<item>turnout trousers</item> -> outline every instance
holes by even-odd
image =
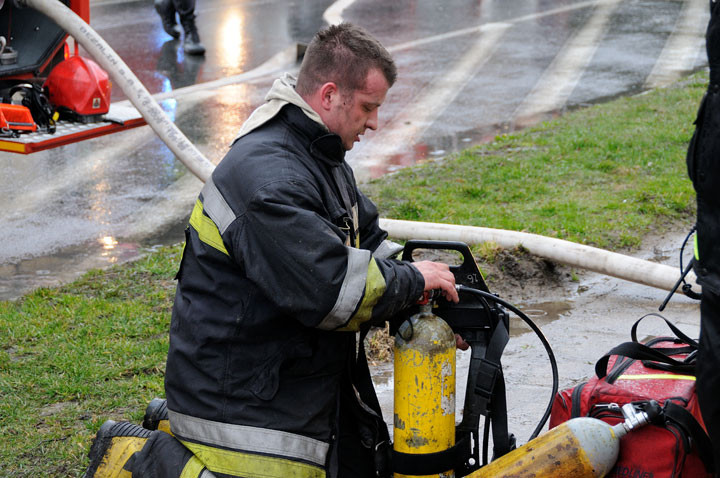
[[[713,447],[713,455],[716,466],[720,465],[720,384],[720,342],[720,297],[705,286],[702,291],[702,297],[700,306],[701,312],[701,326],[697,366],[697,394],[704,422]]]

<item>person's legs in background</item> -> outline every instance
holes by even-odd
[[[184,35],[183,48],[186,53],[192,55],[201,55],[205,53],[205,48],[200,41],[195,19],[195,0],[172,0],[175,9],[179,16],[180,22],[184,31]]]
[[[195,0],[154,0],[154,6],[161,19],[163,28],[166,33],[176,39],[184,32],[183,48],[186,54],[193,55],[204,55],[205,49],[200,40],[195,20]],[[181,28],[178,24],[175,15],[179,16]]]

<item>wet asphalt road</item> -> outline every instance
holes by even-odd
[[[508,0],[435,2],[426,0],[286,1],[199,0],[197,9],[199,32],[208,52],[204,58],[187,57],[163,30],[150,1],[91,1],[91,25],[107,40],[152,92],[166,94],[161,105],[206,156],[218,163],[245,118],[259,104],[275,76],[298,67],[287,52],[298,42],[307,42],[320,26],[343,19],[360,24],[377,36],[394,54],[400,74],[381,111],[379,131],[369,132],[347,157],[361,181],[417,162],[437,157],[575,107],[660,86],[705,65],[702,37],[707,20],[705,0],[632,1]],[[181,240],[182,229],[201,184],[191,177],[149,128],[145,127],[26,156],[0,152],[0,191],[7,201],[0,215],[0,299],[14,298],[33,287],[70,279],[90,268],[103,266],[137,256],[145,248]],[[260,70],[266,73],[251,81],[242,81],[243,75]],[[124,101],[124,95],[116,89],[112,101]]]

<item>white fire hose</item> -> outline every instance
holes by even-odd
[[[679,276],[679,269],[673,267],[567,241],[528,233],[479,227],[385,219],[380,219],[380,225],[393,237],[399,239],[414,239],[460,241],[472,245],[488,242],[492,242],[503,248],[511,249],[521,246],[531,254],[574,267],[585,269],[637,283],[665,290],[671,290]],[[215,167],[187,138],[174,124],[126,64],[98,34],[74,12],[57,0],[14,0],[20,6],[27,6],[38,10],[52,19],[86,49],[97,63],[108,72],[114,83],[121,89],[151,127],[185,166],[196,176],[205,183]],[[695,284],[695,275],[691,272],[686,279],[689,283]]]
[[[458,241],[473,245],[491,241],[504,249],[512,249],[521,246],[531,254],[574,267],[585,269],[637,283],[669,291],[673,288],[679,277],[679,269],[665,265],[564,240],[528,233],[490,228],[421,222],[385,219],[380,219],[380,225],[393,237],[399,239],[416,239]],[[695,276],[692,271],[685,279],[690,283],[695,284]],[[683,293],[680,288],[677,293]]]

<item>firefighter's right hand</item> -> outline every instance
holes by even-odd
[[[421,274],[425,281],[424,291],[430,291],[436,289],[441,290],[444,297],[448,300],[457,303],[459,299],[458,293],[455,287],[455,279],[447,264],[429,261],[420,261],[411,263]]]
[[[710,84],[716,85],[720,84],[720,0],[715,0],[710,2],[711,16],[706,33],[706,46],[710,71]]]

